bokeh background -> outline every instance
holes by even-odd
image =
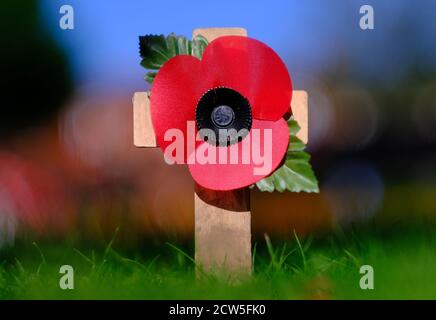
[[[138,149],[133,146],[131,98],[134,92],[148,90],[138,52],[138,35],[173,32],[190,37],[195,27],[245,27],[251,36],[268,44],[283,58],[291,74],[295,88],[309,91],[309,151],[312,155],[312,164],[320,182],[321,194],[254,193],[252,199],[254,238],[267,233],[272,237],[289,238],[295,228],[299,234],[322,234],[335,229],[367,224],[390,228],[400,225],[421,224],[432,225],[436,220],[436,1],[314,1],[172,1],[21,1],[3,0],[0,6],[0,31],[2,43],[0,54],[0,246],[11,245],[20,238],[45,239],[77,238],[84,240],[108,240],[119,226],[119,241],[132,246],[149,240],[173,238],[190,240],[193,236],[193,183],[186,166],[166,166],[160,150]],[[373,5],[375,13],[375,29],[363,31],[359,26],[359,7],[364,4]],[[65,3],[74,7],[74,30],[61,30],[59,9]]]

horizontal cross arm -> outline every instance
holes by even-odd
[[[157,147],[156,139],[152,124],[150,110],[150,102],[148,92],[136,92],[133,98],[134,138],[134,145],[137,147]],[[308,140],[308,95],[306,91],[300,90],[294,90],[291,105],[292,112],[295,119],[300,125],[301,129],[297,135],[306,144]]]

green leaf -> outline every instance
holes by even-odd
[[[302,151],[305,149],[306,145],[297,137],[291,134],[288,149],[288,151],[294,151],[294,152],[298,151]]]
[[[198,35],[193,39],[192,44],[192,55],[198,58],[199,59],[201,59],[204,51],[206,47],[208,44],[208,40],[204,37],[202,35]]]
[[[298,123],[292,118],[288,121],[288,125],[290,136],[290,140],[284,164],[269,176],[257,182],[256,185],[261,191],[266,191],[270,192],[277,191],[282,192],[286,190],[293,192],[319,192],[318,182],[309,162],[310,158],[309,154],[303,151],[305,149],[305,145],[296,135],[300,129]]]
[[[168,50],[167,41],[163,35],[147,35],[145,36],[140,36],[139,39],[140,55],[142,58],[141,64],[144,68],[151,69],[157,69],[170,58]]]
[[[152,84],[153,81],[157,74],[157,72],[149,72],[147,73],[146,73],[145,77],[145,81],[151,84]]]
[[[177,55],[183,54],[188,55],[192,55],[200,59],[201,59],[204,50],[208,43],[207,39],[200,35],[197,35],[192,41],[182,36],[178,36],[172,33],[166,37],[163,35],[150,35],[140,36],[139,39],[140,55],[142,59],[140,63],[144,68],[151,71],[146,74],[145,79],[151,85],[158,71],[166,61]]]
[[[291,136],[296,136],[298,132],[299,132],[301,128],[296,120],[295,120],[291,117],[287,123],[288,125],[289,132]]]

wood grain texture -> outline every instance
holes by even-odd
[[[247,36],[247,32],[246,29],[241,28],[237,28],[230,27],[226,28],[199,28],[194,30],[193,33],[193,38],[199,34],[203,36],[210,42],[214,40],[219,37],[224,36],[234,35],[235,36]]]
[[[198,266],[205,272],[217,275],[230,275],[235,278],[241,276],[251,274],[252,267],[251,254],[251,224],[250,201],[250,190],[247,188],[229,191],[220,191],[208,190],[196,184],[195,193],[195,259]]]
[[[133,97],[133,128],[134,132],[133,136],[134,140],[134,145],[137,147],[157,147],[155,134],[152,123],[150,111],[150,101],[147,92],[136,92]]]
[[[306,145],[308,141],[308,95],[306,91],[298,90],[294,90],[291,102],[291,108],[293,115],[295,119],[301,127],[300,131],[297,133],[297,137],[301,139]]]

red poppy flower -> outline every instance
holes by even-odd
[[[184,145],[183,155],[175,158],[180,159],[177,163],[187,163],[192,176],[197,183],[206,188],[217,190],[229,190],[248,186],[260,180],[275,170],[283,159],[289,143],[289,134],[287,124],[283,117],[289,111],[292,92],[292,83],[286,68],[279,56],[270,48],[261,42],[251,38],[236,36],[224,36],[213,41],[206,47],[201,60],[189,55],[179,55],[172,58],[163,65],[153,82],[151,94],[151,115],[158,145],[165,151],[174,141],[164,134],[170,129],[177,129],[183,133]],[[209,129],[216,133],[221,129],[244,129],[245,134],[223,140],[218,137],[214,140],[210,138],[192,142],[187,124],[190,120],[195,122],[194,130],[196,135],[201,129]],[[236,164],[219,161],[206,163],[192,162],[206,147],[217,156],[223,151],[236,149],[241,160],[245,155],[249,161],[240,161]],[[255,169],[259,164],[253,155],[268,152],[264,155],[270,163],[267,171],[259,173]],[[245,139],[253,142],[248,155],[243,145]],[[271,133],[272,141],[264,134],[268,129]],[[260,143],[255,144],[254,140],[260,137]],[[260,136],[255,134],[256,130],[260,132]],[[271,146],[264,145],[273,142]]]

